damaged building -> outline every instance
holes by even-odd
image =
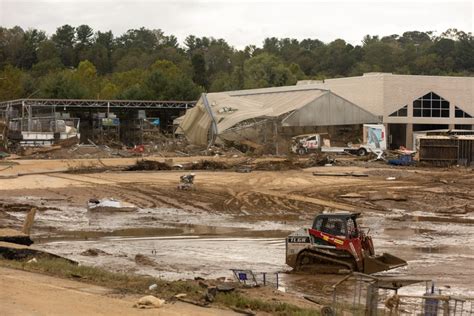
[[[75,139],[82,144],[90,141],[100,144],[114,143],[132,146],[157,137],[165,133],[173,134],[173,120],[183,114],[188,109],[194,106],[195,101],[146,101],[124,100],[85,100],[63,99],[20,99],[0,103],[0,148],[9,148],[35,146],[48,146],[66,141]]]
[[[257,149],[263,146],[269,146],[268,151],[278,152],[284,152],[288,150],[291,137],[299,134],[321,132],[329,132],[334,136],[342,136],[346,134],[352,136],[361,134],[362,123],[380,123],[382,118],[373,114],[357,105],[327,89],[311,86],[286,86],[282,87],[235,91],[203,94],[194,108],[187,111],[185,115],[174,121],[177,126],[176,133],[184,134],[190,142],[200,145],[208,145],[216,142],[240,144]]]
[[[177,132],[185,135],[191,142],[202,145],[211,143],[228,141],[244,143],[255,146],[264,145],[285,148],[287,144],[280,144],[283,140],[299,134],[322,132],[329,132],[331,136],[347,142],[357,142],[356,135],[361,135],[361,124],[381,123],[385,125],[388,137],[388,148],[395,149],[402,147],[415,149],[414,136],[424,131],[436,130],[447,131],[458,130],[460,134],[474,129],[474,77],[464,77],[399,75],[388,73],[367,73],[362,76],[330,79],[322,81],[312,80],[301,81],[295,86],[212,93],[202,96],[196,106],[174,122],[178,125]]]
[[[343,78],[329,79],[323,81],[307,80],[298,82],[298,85],[316,87],[329,90],[367,110],[374,115],[382,117],[389,137],[389,146],[392,150],[403,146],[415,150],[414,134],[432,130],[459,130],[462,135],[464,130],[474,130],[474,77],[468,77],[406,75],[399,75],[388,73],[367,73],[361,76]]]

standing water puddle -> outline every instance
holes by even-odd
[[[230,269],[248,269],[261,272],[275,272],[287,269],[284,262],[285,254],[285,244],[283,238],[212,238],[196,236],[168,236],[164,237],[108,237],[86,241],[61,241],[39,244],[35,247],[58,254],[85,264],[103,266],[120,271],[129,271],[172,279],[194,278],[198,276],[208,278],[231,277]],[[108,254],[94,257],[80,255],[89,248],[98,248]],[[153,261],[153,265],[145,265],[134,262],[137,254],[145,255]]]

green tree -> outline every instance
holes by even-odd
[[[82,99],[88,97],[87,88],[83,86],[79,80],[74,76],[74,71],[70,70],[64,70],[59,72],[51,73],[41,78],[40,85],[40,91],[39,96],[45,98],[75,99]]]
[[[209,83],[208,77],[207,74],[206,63],[203,54],[199,53],[196,53],[192,56],[191,61],[193,69],[193,81],[199,85],[203,86],[204,87],[208,87]]]
[[[158,60],[151,68],[151,72],[145,82],[154,99],[165,100],[173,99],[180,100],[195,100],[202,91],[200,87],[193,83],[191,79],[185,76],[176,65],[169,61],[162,61]]]
[[[282,61],[278,57],[266,53],[262,53],[246,61],[244,65],[244,88],[256,88],[277,86],[292,85],[296,83],[296,78],[288,67],[284,65]]]
[[[62,63],[66,66],[69,67],[75,66],[75,61],[76,63],[75,56],[74,46],[75,40],[75,28],[71,26],[66,24],[58,28],[51,38],[56,45],[59,51]]]
[[[22,51],[18,63],[21,68],[26,69],[30,69],[34,64],[38,62],[37,52],[40,46],[47,38],[45,32],[34,29],[28,29],[24,34],[24,41]]]
[[[51,72],[56,72],[64,68],[64,65],[62,64],[59,52],[54,42],[50,40],[45,40],[38,45],[37,56],[38,62],[32,66],[31,72],[34,77],[38,77],[43,76]]]
[[[76,60],[81,61],[91,57],[91,53],[90,49],[93,43],[93,30],[90,26],[86,25],[80,25],[75,29],[76,33],[76,38],[75,36],[76,41],[75,46],[76,56]]]
[[[110,82],[106,82],[105,84],[100,91],[99,96],[100,99],[107,99],[109,100],[116,99],[119,94],[119,90],[117,86],[114,84]]]
[[[25,83],[26,75],[21,69],[14,67],[8,64],[0,73],[0,101],[17,99],[25,96]]]
[[[12,65],[17,67],[21,67],[21,59],[25,45],[25,32],[20,26],[16,26],[10,29],[0,27],[0,67],[7,65]]]

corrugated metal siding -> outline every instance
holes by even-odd
[[[318,90],[307,90],[303,91],[295,91],[291,92],[271,93],[265,94],[247,95],[238,98],[241,99],[246,99],[250,100],[255,101],[263,105],[263,107],[272,110],[272,116],[276,117],[302,107],[306,105],[312,101],[326,93],[326,91]]]
[[[382,120],[380,118],[366,111],[352,103],[332,93],[329,92],[303,107],[283,121],[283,126],[320,126],[343,125],[347,125],[373,123],[378,123]]]
[[[205,109],[201,99],[200,99],[194,108],[188,110],[182,118],[182,120],[179,126],[181,130],[186,137],[190,142],[195,144],[206,145],[208,140],[208,133],[211,123],[211,119]]]
[[[454,164],[467,165],[471,165],[474,161],[474,137],[461,137],[457,138],[453,137],[444,137],[426,137],[420,138],[420,161],[429,162],[438,165],[450,165]]]

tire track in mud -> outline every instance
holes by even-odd
[[[385,213],[395,208],[404,210],[409,212],[418,211],[439,212],[447,214],[451,211],[446,208],[458,208],[453,213],[459,213],[468,212],[474,208],[473,202],[474,196],[468,188],[466,193],[466,187],[459,186],[457,180],[447,181],[443,181],[439,178],[432,178],[428,183],[426,177],[417,177],[419,178],[402,179],[394,181],[374,181],[361,187],[353,184],[349,185],[333,185],[330,189],[324,188],[318,188],[317,192],[306,190],[308,196],[321,199],[328,199],[353,206],[362,209]],[[346,199],[339,196],[349,193],[356,193],[361,195],[361,198]],[[389,197],[387,199],[383,198],[379,200],[371,200],[369,195],[374,193]],[[403,200],[392,201],[390,196],[398,195]],[[456,201],[455,206],[451,201]]]
[[[267,190],[268,191],[258,191],[261,193],[292,200],[306,202],[316,204],[322,206],[348,211],[356,211],[355,207],[346,203],[334,202],[329,200],[316,198],[293,194],[288,193],[284,193]]]
[[[127,184],[126,186],[119,184],[120,185],[107,187],[104,191],[108,191],[113,195],[118,196],[122,200],[126,202],[137,206],[141,208],[156,208],[161,206],[147,194],[141,192],[131,184]]]
[[[209,202],[215,197],[203,199],[202,194],[196,195],[191,192],[187,191],[183,194],[182,192],[174,192],[171,190],[161,188],[157,188],[153,186],[144,187],[143,184],[140,188],[134,187],[130,188],[130,187],[127,183],[126,189],[140,194],[140,196],[146,196],[150,201],[150,196],[154,202],[155,206],[153,207],[166,207],[180,209],[184,209],[203,210],[209,212],[216,211],[208,206]],[[198,201],[193,203],[196,199]]]
[[[252,218],[262,218],[270,216],[274,219],[276,218],[280,218],[284,220],[292,219],[308,213],[318,213],[322,211],[321,207],[311,203],[288,199],[285,197],[276,196],[254,191],[241,191],[243,192],[234,193],[234,196],[224,201],[224,205],[229,209],[233,206],[236,212]],[[247,212],[251,209],[251,213]]]

